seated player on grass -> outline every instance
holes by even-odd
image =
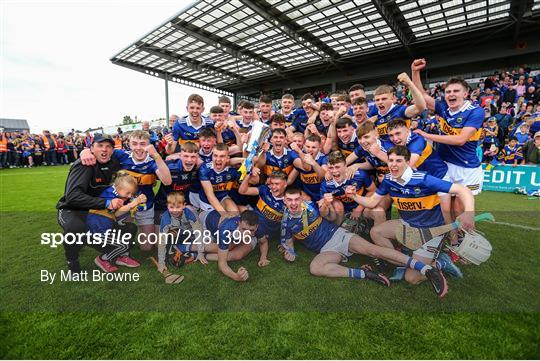
[[[129,212],[135,209],[138,205],[146,202],[146,195],[140,194],[136,197],[138,189],[137,180],[124,171],[119,171],[116,174],[112,185],[105,189],[98,198],[106,199],[106,202],[110,202],[114,199],[121,199],[124,204],[113,212],[106,209],[91,209],[86,218],[86,223],[90,232],[106,235],[102,249],[102,254],[97,256],[94,261],[97,266],[106,273],[115,272],[119,269],[114,264],[132,268],[140,266],[140,263],[133,259],[129,255],[129,245],[124,243],[113,233],[105,233],[111,230],[119,230],[118,237],[123,233],[130,233],[133,241],[137,232],[136,226],[132,223],[123,223],[129,216]]]
[[[284,249],[283,258],[292,263],[297,257],[294,247],[295,240],[310,250],[319,254],[310,263],[310,273],[316,276],[335,277],[347,277],[357,279],[366,279],[374,281],[384,286],[389,286],[390,282],[386,276],[373,272],[369,267],[349,268],[339,264],[353,254],[359,254],[386,260],[393,263],[406,266],[419,271],[426,275],[431,282],[438,296],[443,297],[447,292],[447,284],[442,272],[438,269],[407,256],[391,248],[381,247],[371,243],[359,236],[347,231],[343,228],[322,218],[319,211],[314,203],[306,201],[302,198],[300,188],[290,187],[285,191],[284,202],[286,206],[281,226],[281,243]]]
[[[325,203],[324,212],[321,208],[321,215],[328,220],[340,226],[347,215],[351,219],[356,220],[362,215],[373,220],[377,224],[384,222],[386,219],[385,210],[379,207],[372,209],[366,209],[362,206],[357,204],[345,191],[348,187],[354,187],[355,194],[369,196],[375,192],[376,188],[369,175],[364,170],[356,170],[351,179],[347,175],[347,168],[345,158],[341,152],[336,151],[329,154],[328,159],[328,172],[332,178],[322,182],[320,191],[321,199],[318,204]]]
[[[404,222],[410,226],[420,228],[436,227],[445,224],[440,205],[439,192],[457,195],[464,201],[466,211],[458,218],[461,222],[461,227],[466,230],[474,230],[474,199],[469,189],[461,185],[448,182],[421,172],[415,172],[409,165],[411,153],[406,146],[398,145],[388,150],[388,164],[390,172],[371,197],[358,196],[351,191],[350,195],[357,203],[369,208],[374,208],[385,195],[390,194],[398,210],[401,219],[389,220],[372,228],[370,234],[374,243],[382,247],[394,249],[392,241],[396,239],[395,233],[397,228]],[[453,264],[448,256],[440,250],[442,246],[443,236],[437,236],[413,252],[413,257],[416,261],[435,266],[435,258],[439,252],[438,264],[436,266],[453,275],[460,277],[462,273]],[[426,279],[426,274],[419,269],[405,271],[405,278],[409,283],[416,284]]]
[[[247,281],[249,274],[245,267],[240,267],[236,272],[231,269],[228,263],[241,260],[249,254],[257,246],[257,240],[255,236],[258,226],[259,219],[256,213],[249,210],[244,210],[239,216],[235,216],[223,219],[219,213],[215,211],[210,212],[205,220],[206,229],[213,235],[218,243],[213,243],[205,244],[206,259],[210,261],[217,261],[219,270],[225,275],[233,280],[242,282]],[[264,266],[269,265],[266,256],[261,247],[261,257],[258,266]],[[266,246],[266,253],[268,249]]]

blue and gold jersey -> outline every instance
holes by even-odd
[[[442,159],[447,162],[466,168],[476,168],[480,166],[480,160],[477,155],[476,148],[482,132],[483,122],[485,113],[482,108],[474,106],[467,100],[460,110],[455,113],[450,111],[445,101],[436,100],[435,109],[436,119],[439,125],[442,135],[458,135],[466,127],[471,127],[477,130],[462,146],[442,144],[438,144],[437,150]]]
[[[309,117],[305,110],[302,108],[298,108],[294,110],[292,118],[292,125],[295,129],[296,132],[299,132],[304,133],[307,126],[307,124]]]
[[[198,139],[198,135],[200,130],[207,127],[214,127],[213,123],[209,118],[202,117],[202,121],[201,125],[196,127],[193,125],[189,116],[185,116],[178,119],[174,124],[172,132],[174,140],[182,144],[188,141],[196,142]]]
[[[406,145],[410,152],[414,154],[418,154],[420,156],[414,166],[418,171],[422,171],[437,178],[442,179],[446,174],[448,170],[447,164],[443,162],[437,152],[435,152],[431,144],[425,138],[418,134],[414,133],[409,133],[409,137],[407,138]],[[396,145],[389,140],[381,142],[383,151],[387,152]]]
[[[302,214],[298,216],[292,216],[286,209],[281,225],[281,243],[293,238],[299,241],[308,249],[315,252],[319,252],[326,243],[331,239],[333,235],[340,226],[329,222],[321,217],[319,211],[314,203],[310,202],[303,202],[302,207]]]
[[[206,218],[205,223],[206,229],[210,231],[212,235],[217,242],[220,250],[228,250],[231,244],[237,244],[248,243],[246,239],[241,238],[245,236],[237,229],[241,218],[238,216],[224,219],[220,224],[219,221],[221,216],[220,213],[214,210],[210,212]]]
[[[227,166],[221,171],[214,170],[212,163],[207,163],[202,165],[199,171],[199,181],[209,181],[212,185],[214,193],[217,199],[220,200],[224,199],[235,186],[241,174],[234,168]],[[208,204],[210,204],[202,186],[199,192],[200,200]]]
[[[499,160],[505,163],[514,163],[514,161],[520,161],[524,158],[523,157],[522,147],[518,145],[511,147],[507,144],[501,151],[500,157]]]
[[[268,186],[266,185],[262,185],[258,187],[259,191],[259,198],[254,209],[254,211],[259,215],[259,226],[257,232],[257,238],[261,237],[265,235],[271,235],[279,233],[281,221],[283,216],[284,208],[283,198],[277,198],[273,196]]]
[[[393,104],[389,111],[386,114],[382,115],[378,112],[376,122],[375,120],[375,125],[380,136],[381,140],[388,140],[387,124],[392,120],[396,118],[401,118],[405,119],[406,117],[405,112],[408,106]],[[410,122],[411,121],[407,120],[407,126],[410,127]]]
[[[326,136],[328,133],[328,131],[330,124],[329,125],[325,125],[319,116],[317,116],[314,123],[316,127],[320,134],[322,134]]]
[[[304,169],[295,167],[295,168],[299,173],[299,180],[303,191],[308,195],[309,195],[312,201],[316,201],[320,200],[320,191],[321,179],[313,168],[309,171],[305,171]],[[327,156],[320,152],[319,152],[315,159],[320,166],[327,165]]]
[[[213,150],[208,154],[204,153],[203,149],[201,148],[198,153],[199,158],[201,159],[203,163],[211,163],[212,161]]]
[[[349,186],[354,185],[356,189],[356,193],[361,196],[367,188],[371,186],[372,181],[369,175],[364,170],[357,170],[352,178],[339,183],[333,179],[328,181],[326,180],[322,182],[320,194],[322,198],[327,193],[331,193],[335,199],[340,200],[343,204],[345,212],[350,212],[359,205],[351,198],[345,194],[345,189]]]
[[[278,113],[283,114],[284,118],[285,116],[285,123],[286,127],[288,127],[292,125],[292,122],[294,118],[295,112],[298,110],[296,109],[292,109],[292,111],[288,114],[286,115],[282,113],[281,109]]]
[[[154,196],[153,187],[157,179],[156,175],[157,165],[154,159],[147,155],[146,159],[142,161],[137,161],[135,160],[131,151],[127,151],[120,149],[115,149],[113,154],[121,164],[121,168],[127,171],[127,173],[134,177],[137,181],[139,188],[139,192],[145,194],[147,198],[147,202],[138,206],[137,210],[142,211],[153,208]]]
[[[286,148],[284,148],[284,154],[279,156],[274,153],[272,149],[266,152],[266,162],[263,168],[263,174],[270,175],[274,171],[280,170],[284,171],[288,175],[292,171],[293,167],[293,163],[295,159],[299,158],[298,154],[295,152]]]
[[[354,150],[354,154],[359,158],[354,162],[357,163],[361,162],[364,158],[377,172],[381,174],[385,174],[389,172],[388,166],[386,163],[375,156],[368,151],[366,151],[361,145]],[[378,138],[377,141],[382,150],[383,149],[382,142]]]
[[[248,123],[244,123],[243,119],[241,119],[236,121],[237,124],[240,129],[246,129],[250,132],[253,126],[253,121],[252,121]]]
[[[114,213],[115,212],[108,209],[100,209],[102,210],[91,209],[88,213],[86,220],[86,224],[88,228],[91,233],[105,233],[107,230],[112,229],[115,222],[128,218],[130,212],[127,212],[120,217],[117,218]],[[98,197],[109,201],[116,198],[120,198],[114,186],[109,186]],[[124,205],[128,203],[128,201],[124,201]]]
[[[377,189],[376,193],[382,196],[389,194],[393,200],[393,203],[397,208],[401,218],[411,226],[420,228],[440,226],[445,223],[441,210],[438,192],[449,193],[452,183],[429,175],[422,172],[414,172],[409,166],[402,176],[403,182],[399,182],[391,177],[391,174],[387,174],[381,184]]]
[[[360,146],[356,133],[357,132],[353,132],[353,134],[349,142],[348,143],[344,143],[338,136],[337,139],[337,146],[339,151],[346,157],[352,153],[356,148]]]
[[[199,189],[198,175],[198,171],[195,166],[191,171],[184,170],[182,161],[178,159],[179,160],[165,161],[171,173],[172,183],[167,186],[161,183],[158,191],[154,199],[156,210],[165,210],[167,207],[167,195],[174,191],[183,192],[187,203],[189,200],[189,193],[191,192],[198,193]],[[197,189],[193,188],[197,185]]]

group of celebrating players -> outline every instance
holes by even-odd
[[[288,93],[282,97],[280,111],[272,112],[272,98],[261,96],[258,106],[244,100],[238,104],[238,115],[231,112],[231,101],[226,97],[219,97],[219,105],[210,109],[208,118],[203,116],[204,100],[194,93],[187,100],[187,116],[172,116],[172,132],[165,135],[167,155],[165,161],[151,144],[149,133],[136,130],[129,135],[129,151],[115,148],[109,135],[96,136],[92,145],[71,168],[64,197],[58,202],[59,222],[66,231],[103,233],[108,229],[119,229],[141,235],[160,234],[157,265],[167,280],[181,280],[166,269],[194,261],[204,264],[214,260],[223,274],[236,281],[246,281],[250,274],[243,266],[233,271],[228,262],[241,260],[259,245],[259,267],[269,266],[268,248],[275,244],[286,261],[293,263],[297,256],[295,245],[301,244],[317,254],[310,264],[311,275],[367,279],[389,287],[390,281],[386,275],[396,266],[404,270],[404,279],[414,285],[428,279],[439,298],[449,291],[444,273],[462,278],[462,273],[442,246],[446,243],[457,245],[464,233],[454,232],[431,239],[418,249],[410,250],[396,244],[396,230],[403,224],[419,228],[434,227],[459,220],[464,231],[474,230],[474,196],[481,191],[483,174],[476,148],[483,127],[484,111],[468,101],[469,87],[465,80],[454,78],[447,82],[444,100],[435,100],[424,92],[419,73],[426,65],[425,59],[416,59],[411,66],[412,76],[402,73],[396,78],[412,92],[413,106],[397,105],[393,86],[383,85],[374,91],[374,104],[368,103],[363,86],[354,84],[347,94],[333,94],[327,102],[316,102],[309,93],[301,98],[301,108],[294,109],[294,97]],[[116,272],[119,266],[136,267],[140,264],[129,255],[129,247],[111,239],[94,261],[105,272]],[[246,174],[242,169],[255,122],[262,122],[271,129],[270,135],[253,161],[253,166]],[[441,130],[440,135],[409,129],[410,121],[427,108],[434,111]],[[350,268],[343,264],[353,253],[373,258],[373,263]],[[68,265],[73,272],[79,271],[78,249],[65,245]],[[373,226],[364,237],[351,231],[359,221]],[[153,243],[141,241],[141,251],[153,251]],[[398,212],[400,219],[390,219],[392,203]],[[139,230],[125,219],[131,213]],[[158,179],[162,182],[156,195],[152,189]]]

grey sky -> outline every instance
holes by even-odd
[[[115,54],[187,6],[192,1],[132,1],[123,0],[109,1],[25,1],[1,0],[0,87],[0,117],[28,119],[32,132],[40,132],[45,129],[53,131],[63,131],[73,128],[82,129],[119,123],[124,115],[136,116],[140,119],[153,119],[165,116],[164,85],[162,80],[114,65],[108,59]],[[170,82],[170,113],[183,113],[187,96],[194,91],[204,96],[207,109],[218,102],[216,94]]]

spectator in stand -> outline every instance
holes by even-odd
[[[519,97],[524,96],[524,95],[526,91],[525,81],[525,77],[523,76],[521,76],[518,81],[516,86],[517,96]]]
[[[45,155],[45,159],[44,164],[47,165],[56,165],[57,163],[56,152],[56,140],[54,136],[47,130],[46,129],[43,133],[42,139],[44,147]]]
[[[484,137],[483,146],[484,152],[491,148],[491,144],[492,145],[498,146],[498,137],[497,139],[498,131],[498,127],[497,122],[495,117],[491,117],[486,121],[488,122],[484,121],[483,131],[485,135]]]
[[[525,123],[522,123],[514,134],[518,141],[518,145],[522,146],[531,138],[529,134],[529,125]]]
[[[524,144],[522,148],[523,154],[523,159],[522,164],[540,164],[540,130],[534,134],[534,138],[529,140]]]
[[[67,150],[65,147],[65,141],[61,132],[56,141],[56,147],[57,159],[59,164],[62,165],[68,164],[67,157]]]
[[[8,166],[8,138],[5,132],[0,132],[0,168],[3,168]]]
[[[84,148],[90,148],[90,147],[93,143],[93,136],[89,133],[91,132],[87,131],[85,136],[84,139]]]
[[[517,140],[515,137],[511,137],[507,145],[502,149],[499,156],[499,160],[502,164],[511,165],[515,167],[519,164],[521,164],[523,159],[522,148],[517,144]]]
[[[533,86],[535,85],[530,85],[529,87],[528,85],[527,91],[524,96],[525,100],[527,103],[528,104],[537,104],[539,100],[540,96],[535,87]]]
[[[147,131],[150,135],[150,143],[157,149],[159,138],[155,131],[150,129],[150,122],[148,121],[143,121],[142,124],[142,130]]]
[[[504,141],[508,132],[508,128],[510,125],[512,118],[508,113],[507,106],[504,102],[500,108],[498,113],[494,117],[496,121],[498,127],[497,132],[498,144],[504,144]]]

